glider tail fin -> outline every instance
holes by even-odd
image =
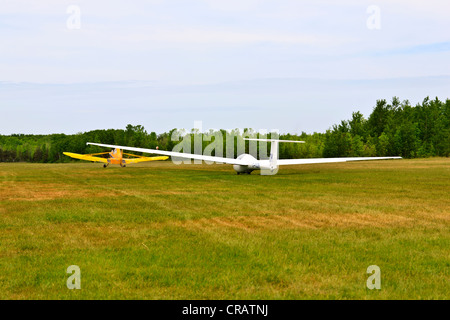
[[[270,139],[256,139],[246,138],[243,140],[249,140],[267,142],[271,142],[271,148],[269,162],[269,168],[261,168],[261,175],[273,175],[277,173],[278,169],[279,147],[279,142],[296,143],[306,143],[303,141],[286,140]]]

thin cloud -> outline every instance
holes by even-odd
[[[157,28],[144,33],[128,34],[122,35],[119,39],[126,42],[143,42],[152,41],[166,43],[178,43],[209,44],[219,43],[230,44],[246,44],[263,43],[286,44],[317,45],[327,45],[346,42],[351,40],[348,38],[340,38],[321,35],[306,34],[268,33],[240,31],[212,30],[190,28],[170,29],[165,29]]]

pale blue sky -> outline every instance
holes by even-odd
[[[143,125],[150,131],[162,132],[175,128],[192,128],[196,120],[202,120],[204,128],[231,128],[278,129],[282,132],[323,132],[333,124],[351,117],[351,111],[361,110],[367,117],[377,99],[398,96],[415,104],[427,96],[445,99],[450,97],[450,3],[446,1],[387,0],[379,1],[350,0],[340,1],[260,0],[137,0],[132,1],[40,0],[2,0],[0,8],[0,108],[2,120],[0,134],[23,133],[72,133],[94,129],[123,128],[129,123]],[[80,29],[69,29],[67,7],[75,4],[81,11]],[[371,15],[367,10],[373,4],[380,9],[380,29],[370,30],[366,24]]]

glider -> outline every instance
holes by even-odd
[[[324,158],[296,159],[278,159],[279,143],[281,142],[294,143],[306,143],[303,141],[283,140],[269,139],[243,139],[247,140],[271,142],[271,150],[269,160],[258,160],[249,154],[243,154],[237,157],[236,159],[185,153],[140,148],[91,143],[86,143],[89,145],[93,145],[110,148],[117,148],[130,151],[163,155],[180,158],[184,158],[197,160],[201,160],[209,162],[223,163],[233,165],[233,169],[239,174],[243,173],[251,174],[252,171],[257,170],[261,170],[261,175],[273,175],[277,173],[279,166],[290,165],[324,163],[332,163],[354,161],[376,160],[397,159],[402,159],[402,157],[397,157],[393,156],[389,157],[370,157]]]
[[[126,153],[123,153],[122,148],[115,148],[112,152],[108,152],[92,154],[88,154],[84,155],[80,154],[64,152],[64,155],[77,159],[95,162],[99,162],[104,163],[105,168],[111,164],[118,164],[122,167],[124,167],[128,164],[144,162],[151,161],[164,160],[168,159],[168,156],[149,157],[145,157]],[[97,157],[97,156],[106,154],[110,154],[108,158],[101,157]],[[126,155],[134,158],[123,158],[123,155]]]

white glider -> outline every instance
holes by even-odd
[[[279,166],[286,165],[311,164],[320,163],[332,163],[354,161],[379,160],[396,159],[402,159],[402,157],[395,156],[387,157],[353,157],[331,158],[290,159],[278,159],[279,142],[296,143],[306,143],[302,141],[284,140],[268,139],[244,139],[247,140],[271,142],[270,160],[258,160],[249,154],[241,154],[236,159],[219,157],[177,152],[131,147],[92,143],[88,142],[87,145],[92,145],[109,148],[117,148],[123,150],[168,156],[182,158],[207,161],[211,162],[222,163],[233,165],[233,169],[239,174],[244,173],[250,174],[253,170],[261,170],[261,175],[273,175],[277,173]]]

